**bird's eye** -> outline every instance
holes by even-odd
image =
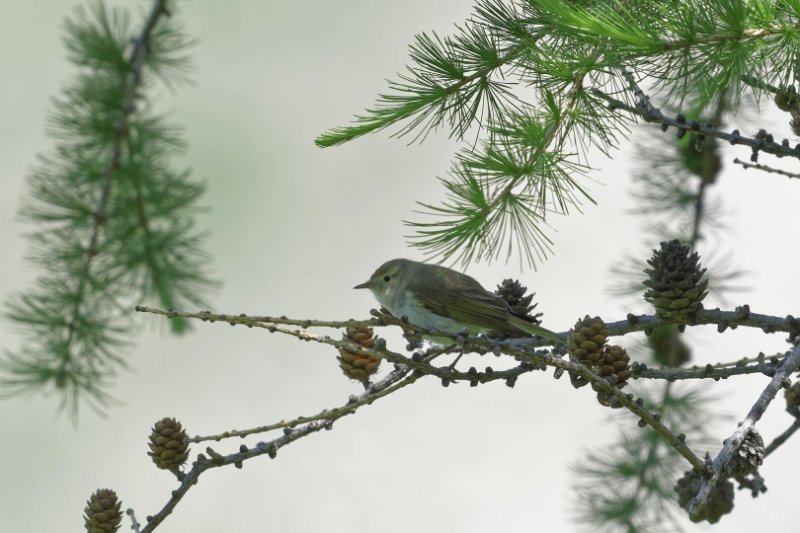
[[[389,282],[391,278],[391,276],[389,275],[385,275],[383,278],[383,279],[385,282]]]

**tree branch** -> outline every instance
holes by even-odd
[[[786,31],[796,31],[800,29],[800,25],[796,24],[788,24],[784,25],[772,25],[768,28],[749,28],[731,32],[710,34],[698,39],[661,39],[661,48],[666,51],[689,48],[694,46],[706,44],[718,44],[736,41],[743,41],[749,39],[763,39],[766,37],[783,35]]]
[[[131,529],[136,533],[141,533],[141,524],[137,521],[134,510],[131,508],[126,509],[126,514],[130,517],[131,523]]]
[[[383,314],[376,318],[365,320],[330,321],[322,320],[288,318],[284,316],[277,317],[240,314],[216,314],[209,311],[189,312],[172,309],[163,310],[140,305],[135,307],[135,311],[165,316],[169,318],[183,317],[212,322],[225,322],[231,325],[242,325],[269,329],[276,325],[288,325],[302,328],[325,327],[342,329],[353,326],[363,326],[376,327],[394,325],[409,329],[418,329],[406,321]],[[720,333],[729,328],[734,329],[739,326],[763,329],[764,333],[785,332],[792,332],[796,327],[791,317],[784,318],[750,312],[748,305],[737,307],[734,311],[702,310],[696,315],[691,326],[716,324]],[[621,336],[628,333],[651,330],[657,326],[671,324],[655,315],[637,315],[629,314],[625,320],[607,323],[611,336]],[[538,341],[534,338],[499,340],[500,345],[508,344],[532,346],[549,346],[548,341]],[[436,333],[456,339],[459,335],[449,335],[443,332]],[[563,332],[559,335],[566,337],[569,332]]]
[[[541,365],[551,366],[581,377],[592,383],[596,390],[604,393],[637,416],[643,423],[652,427],[664,441],[686,459],[692,466],[700,471],[705,471],[705,463],[686,446],[683,435],[676,435],[661,422],[659,416],[648,411],[641,400],[634,400],[633,394],[623,394],[617,386],[581,364],[563,359],[544,351],[531,352],[534,343],[522,345],[517,338],[509,341],[498,341],[480,338],[470,338],[459,344],[461,348],[476,347],[487,352],[499,350],[527,364],[511,370],[508,376],[503,376],[498,372],[485,372],[481,377],[475,370],[461,373],[453,369],[432,367],[427,361],[410,359],[385,349],[385,345],[380,343],[372,350],[345,340],[338,341],[326,336],[313,335],[302,330],[292,329],[240,315],[214,315],[209,312],[197,313],[185,313],[173,310],[166,311],[137,306],[137,311],[146,312],[172,317],[196,318],[213,322],[222,321],[233,324],[244,323],[252,327],[260,327],[272,332],[287,334],[302,340],[317,342],[387,359],[417,370],[420,375],[431,374],[448,381],[459,379],[478,383],[482,377],[487,380],[512,378],[509,384],[513,385],[516,375],[533,370]],[[346,320],[345,322],[323,322],[329,327],[345,327],[354,323]],[[309,322],[280,318],[283,324],[303,325]],[[442,349],[442,353],[460,348],[457,343]],[[409,329],[420,329],[398,320],[398,324]],[[368,321],[369,325],[381,325],[376,322]]]
[[[771,380],[752,407],[746,417],[738,426],[731,436],[723,441],[723,447],[711,465],[711,477],[702,477],[700,489],[690,504],[688,510],[691,515],[697,515],[705,506],[708,498],[723,472],[755,424],[761,417],[778,392],[789,380],[789,376],[800,366],[800,343],[798,343],[776,372]]]
[[[622,393],[615,384],[599,376],[584,365],[563,359],[545,351],[531,351],[536,345],[535,339],[513,339],[498,341],[479,337],[466,339],[454,334],[454,344],[437,350],[434,355],[469,349],[480,352],[501,351],[523,362],[510,370],[496,372],[488,368],[483,374],[472,368],[467,372],[461,372],[449,367],[435,367],[420,356],[409,358],[387,350],[384,343],[378,343],[374,349],[368,349],[346,340],[335,340],[328,336],[319,336],[306,332],[304,328],[319,327],[345,328],[356,325],[380,326],[397,325],[407,329],[420,330],[405,321],[381,314],[375,319],[364,321],[340,321],[302,320],[279,317],[215,314],[208,311],[193,313],[137,306],[136,310],[170,317],[194,318],[212,322],[226,322],[232,325],[240,324],[290,335],[302,340],[318,342],[383,358],[400,365],[396,371],[413,369],[414,380],[423,375],[434,375],[441,378],[444,385],[456,380],[464,380],[476,384],[504,378],[511,387],[519,375],[547,365],[581,377],[592,383],[595,390],[602,392],[640,418],[640,424],[650,425],[666,443],[681,455],[698,471],[709,474],[714,481],[709,483],[704,497],[698,496],[695,501],[704,501],[723,468],[730,459],[730,443],[735,442],[737,448],[746,433],[734,434],[715,462],[713,470],[686,446],[684,436],[675,434],[661,422],[659,417],[649,412],[640,400],[634,400],[633,395]],[[722,377],[739,373],[761,372],[774,374],[772,381],[748,416],[749,425],[743,425],[737,432],[747,431],[761,415],[786,378],[800,362],[800,349],[796,349],[776,370],[774,360],[770,366],[757,359],[757,364],[747,367],[678,371],[669,375],[675,379],[694,377]],[[716,323],[720,331],[740,325],[758,327],[767,332],[792,331],[796,321],[751,313],[746,305],[730,313],[718,310],[700,311],[693,324]],[[193,442],[244,435],[303,424],[306,432],[315,432],[314,425],[323,420],[331,421],[352,412],[356,409],[347,405],[340,409],[244,431],[231,431],[207,437],[194,437]],[[612,334],[621,335],[634,331],[651,329],[662,322],[656,316],[628,316],[627,320],[607,325]],[[373,398],[363,396],[354,402],[355,407],[371,402]],[[639,374],[647,376],[648,370],[639,366]],[[238,459],[221,463],[242,462]],[[295,326],[303,329],[288,328],[283,326]],[[371,387],[365,394],[370,395]]]
[[[792,425],[786,430],[774,439],[765,449],[764,457],[766,457],[772,453],[792,436],[800,427],[800,418],[796,418]]]
[[[636,105],[632,106],[595,88],[591,90],[592,94],[608,102],[609,110],[623,110],[643,118],[645,122],[653,122],[661,124],[664,131],[670,126],[675,127],[681,136],[689,130],[699,135],[711,136],[728,142],[733,145],[739,144],[751,147],[754,152],[750,159],[757,158],[758,152],[765,152],[781,157],[787,156],[800,159],[800,143],[790,148],[788,139],[783,139],[780,143],[774,142],[772,135],[761,129],[755,137],[742,136],[737,128],[729,133],[713,127],[711,124],[702,124],[693,120],[687,120],[683,115],[679,115],[674,118],[665,115],[650,103],[649,98],[634,84],[635,89],[633,91],[637,99]]]
[[[188,473],[180,476],[181,484],[161,511],[149,519],[143,533],[151,531],[169,515],[177,504],[205,470],[231,464],[240,467],[245,460],[266,454],[273,458],[279,448],[322,429],[330,429],[334,421],[427,375],[439,377],[444,385],[460,380],[469,381],[471,385],[502,379],[512,387],[518,376],[548,366],[580,377],[591,383],[596,391],[601,392],[638,417],[640,426],[649,425],[665,443],[676,451],[704,476],[701,489],[693,501],[690,513],[700,508],[744,438],[791,374],[800,364],[800,345],[781,361],[774,355],[768,364],[761,355],[750,365],[748,360],[689,370],[649,370],[641,364],[637,370],[640,377],[669,379],[719,378],[731,375],[759,372],[772,375],[772,379],[751,410],[746,419],[725,443],[718,457],[712,462],[703,461],[685,443],[685,435],[674,433],[661,422],[659,415],[649,412],[643,401],[621,391],[615,383],[596,374],[592,369],[544,350],[533,351],[537,344],[526,339],[493,340],[481,337],[470,338],[454,335],[454,343],[410,358],[386,349],[385,342],[378,341],[373,349],[365,348],[346,339],[340,340],[308,333],[304,328],[315,327],[343,328],[355,325],[383,326],[397,325],[407,329],[420,330],[405,321],[377,313],[377,318],[364,321],[330,321],[218,314],[208,312],[190,313],[137,306],[136,310],[171,317],[194,318],[212,322],[224,322],[262,328],[272,332],[287,334],[302,340],[316,342],[380,357],[395,363],[395,369],[383,379],[371,385],[360,396],[351,396],[346,404],[311,415],[245,430],[233,430],[215,435],[192,437],[191,442],[198,442],[244,436],[283,428],[285,435],[268,442],[259,442],[253,450],[242,444],[239,452],[224,456],[207,447],[210,459],[201,454]],[[474,367],[465,372],[449,367],[435,367],[430,362],[436,355],[468,351],[504,353],[515,358],[520,364],[508,370],[478,372]],[[732,312],[704,311],[699,314],[696,323],[716,323],[724,327],[742,325],[761,328],[766,331],[789,330],[794,326],[792,320],[749,313],[745,306]],[[642,316],[608,325],[620,335],[638,328],[649,329],[660,323],[656,317]],[[768,447],[770,453],[800,427],[797,422]]]
[[[761,164],[756,163],[756,164],[746,162],[739,159],[735,158],[733,162],[740,165],[744,168],[747,169],[751,168],[767,172],[768,173],[773,173],[781,175],[792,178],[800,179],[800,174],[790,172],[772,167],[767,165]]]
[[[701,368],[696,366],[692,368],[666,369],[650,369],[644,364],[636,362],[631,364],[632,379],[663,379],[670,381],[693,379],[724,379],[730,376],[757,373],[761,373],[769,377],[774,376],[776,370],[784,360],[777,355],[771,356],[769,362],[765,362],[765,356],[762,354],[755,359],[755,364],[749,364],[747,358],[739,361],[714,365],[708,364]]]
[[[304,423],[300,423],[300,427],[292,427],[279,424],[272,425],[272,429],[284,427],[283,435],[268,442],[260,442],[252,449],[244,445],[240,445],[239,452],[223,456],[209,447],[205,448],[210,458],[200,453],[188,472],[179,476],[180,484],[160,511],[154,515],[147,517],[147,525],[141,529],[141,533],[150,533],[169,516],[191,487],[197,483],[202,473],[213,468],[229,465],[241,468],[243,461],[264,455],[275,458],[277,450],[293,442],[323,429],[330,430],[334,421],[353,413],[359,408],[415,382],[422,375],[416,374],[409,375],[409,370],[405,368],[397,368],[381,380],[371,385],[365,392],[358,396],[352,396],[340,407],[322,412],[319,417]]]
[[[121,114],[114,129],[111,158],[102,174],[102,185],[100,197],[94,210],[91,234],[85,252],[85,258],[70,319],[67,325],[66,357],[62,362],[62,367],[68,363],[69,351],[80,316],[80,308],[84,301],[84,293],[90,281],[90,270],[93,260],[99,254],[98,245],[101,229],[105,224],[113,177],[119,168],[123,150],[123,145],[129,135],[129,120],[135,109],[135,102],[139,88],[142,86],[142,73],[148,52],[149,37],[161,16],[170,14],[167,10],[167,0],[155,0],[142,30],[135,40],[130,60],[130,82],[126,84],[125,92],[122,103]]]

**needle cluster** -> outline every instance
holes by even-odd
[[[204,186],[190,178],[188,170],[175,169],[171,159],[185,148],[177,130],[151,108],[147,96],[157,82],[178,82],[188,67],[185,55],[190,42],[170,15],[168,1],[157,1],[138,31],[133,26],[127,12],[97,3],[90,9],[79,8],[67,22],[65,43],[69,58],[78,72],[55,103],[50,125],[55,147],[42,157],[28,178],[20,214],[30,228],[28,261],[39,273],[34,285],[6,301],[5,315],[25,331],[25,339],[18,351],[6,353],[0,362],[1,386],[7,394],[56,390],[63,406],[75,413],[81,399],[100,409],[110,400],[107,390],[117,370],[125,364],[123,348],[128,341],[131,302],[152,301],[162,305],[201,304],[201,294],[212,284],[207,272],[208,255],[203,251],[204,232],[196,228],[194,217]],[[173,332],[185,331],[186,321],[173,323]]]

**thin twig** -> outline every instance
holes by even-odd
[[[171,318],[177,317],[198,319],[211,322],[224,322],[234,325],[265,328],[278,324],[295,326],[303,328],[317,327],[342,328],[353,326],[367,326],[374,327],[394,325],[409,329],[419,329],[405,321],[385,315],[377,319],[359,320],[333,321],[264,316],[240,314],[216,314],[209,311],[189,312],[172,309],[166,310],[144,306],[136,306],[135,311],[161,315]],[[748,306],[742,306],[733,311],[702,310],[695,316],[691,325],[701,325],[716,324],[720,333],[729,327],[734,328],[739,326],[759,328],[768,333],[792,331],[793,325],[785,318],[749,312]],[[634,332],[649,331],[658,326],[671,324],[654,315],[637,315],[629,314],[626,320],[607,323],[611,336],[619,336]],[[543,346],[553,344],[546,341],[538,341],[533,338],[525,338],[523,343],[528,346]],[[512,343],[518,345],[524,339],[513,339],[498,344]],[[439,335],[448,336],[446,332],[438,332]],[[561,336],[567,336],[569,332],[561,332]],[[448,335],[456,339],[458,335]]]
[[[440,378],[444,384],[460,381],[465,381],[474,386],[494,381],[504,381],[509,385],[514,383],[519,376],[540,369],[530,364],[523,364],[515,366],[510,369],[493,371],[489,366],[485,372],[479,372],[473,368],[466,372],[459,371],[449,366],[436,367],[427,362],[408,358],[396,353],[381,350],[376,352],[364,351],[367,353],[382,356],[398,365],[402,365],[423,375],[428,375]],[[254,434],[267,432],[283,428],[293,428],[299,425],[315,421],[327,420],[341,408],[332,409],[326,409],[314,415],[302,416],[293,419],[280,421],[276,423],[240,430],[228,430],[218,434],[191,437],[188,442],[195,443],[207,441],[220,441],[224,439],[236,437],[242,438]],[[353,410],[361,406],[372,402],[372,397],[363,398],[352,396],[347,408]],[[290,334],[289,330],[275,330],[278,332]],[[370,385],[368,391],[373,389],[375,385]],[[315,338],[316,342],[321,342],[321,338]]]
[[[710,44],[723,43],[737,41],[743,41],[747,39],[762,39],[772,36],[780,35],[788,31],[795,31],[799,28],[799,24],[790,24],[782,25],[774,24],[767,28],[744,28],[740,31],[733,31],[708,34],[698,38],[684,39],[685,38],[673,39],[661,39],[660,45],[663,50],[675,50],[705,44]]]
[[[394,373],[390,374],[385,378],[368,386],[364,393],[358,396],[354,395],[350,397],[346,406],[333,409],[325,409],[315,415],[297,417],[293,419],[280,421],[275,423],[242,430],[229,430],[219,434],[203,436],[197,435],[188,440],[192,443],[197,443],[205,441],[220,441],[227,438],[237,437],[242,438],[253,434],[269,432],[278,429],[293,428],[299,425],[317,421],[329,420],[333,417],[339,417],[342,410],[353,412],[359,407],[372,403],[378,394],[396,381],[396,377],[388,379],[399,371],[403,376],[412,370],[414,366],[421,366],[434,357],[445,352],[441,349],[435,349],[428,352],[424,361],[416,361],[384,350],[376,351],[366,349],[366,353],[370,355],[384,356],[390,354],[396,365]],[[324,342],[321,338],[314,336],[302,336],[294,335],[305,340],[313,340],[319,342]],[[291,331],[282,329],[276,330],[285,333]],[[350,349],[357,345],[350,345]]]
[[[667,444],[673,448],[695,468],[702,472],[706,464],[684,444],[684,440],[674,433],[661,422],[659,416],[648,411],[640,401],[635,401],[632,395],[622,393],[617,386],[580,363],[568,361],[544,351],[533,352],[528,348],[509,342],[499,342],[478,337],[469,339],[461,346],[482,349],[488,352],[498,349],[528,364],[510,372],[522,373],[533,370],[540,365],[552,366],[582,377],[593,384],[597,391],[602,392],[630,411],[655,430]],[[414,369],[421,375],[430,374],[436,375],[444,380],[462,379],[468,381],[475,381],[477,372],[462,373],[453,369],[432,367],[427,361],[416,361],[385,349],[385,346],[378,345],[372,350],[345,340],[335,340],[327,336],[314,335],[302,330],[288,328],[274,324],[252,321],[252,317],[233,315],[216,315],[209,313],[187,313],[146,308],[139,306],[137,310],[143,312],[150,312],[170,317],[196,318],[216,322],[228,322],[235,325],[239,321],[250,318],[249,325],[266,329],[271,332],[287,334],[305,341],[313,341],[370,355],[378,356]],[[487,380],[495,379],[494,373],[485,373]],[[444,347],[442,351],[455,350],[457,346]],[[406,322],[403,327],[414,328]],[[305,325],[308,321],[297,321]],[[291,319],[283,318],[284,323]]]
[[[775,374],[752,407],[746,417],[739,425],[732,435],[723,442],[723,447],[711,465],[711,477],[702,477],[700,489],[690,504],[688,510],[691,515],[696,515],[704,508],[711,493],[723,472],[755,424],[761,417],[778,392],[789,379],[789,376],[800,366],[800,343],[798,343],[780,367],[776,370]]]
[[[675,434],[661,422],[659,415],[652,413],[644,407],[644,402],[640,399],[635,401],[632,394],[625,394],[615,385],[598,375],[592,370],[581,364],[547,355],[534,355],[514,348],[503,347],[509,354],[534,363],[542,363],[564,369],[568,372],[579,376],[592,383],[594,389],[607,395],[612,398],[620,405],[639,417],[641,421],[652,428],[662,439],[667,445],[671,447],[687,460],[694,468],[700,471],[705,471],[706,467],[705,462],[701,459],[686,445],[684,436]]]
[[[733,162],[740,165],[744,168],[747,169],[751,168],[763,171],[769,173],[773,173],[781,175],[792,178],[800,179],[800,174],[790,172],[772,167],[767,165],[755,163],[756,164],[743,161],[737,158],[735,158]]]
[[[792,425],[783,432],[779,436],[775,437],[773,441],[767,446],[765,450],[764,457],[768,456],[789,439],[800,427],[800,418],[796,418]]]
[[[772,377],[777,369],[783,361],[784,353],[780,356],[776,355],[769,358],[769,362],[765,362],[766,358],[763,354],[753,359],[754,363],[750,363],[751,359],[746,359],[714,365],[709,364],[704,367],[665,369],[650,369],[645,364],[635,363],[631,365],[632,379],[663,379],[670,381],[693,379],[712,379],[717,380],[736,375],[759,373]]]
[[[131,523],[131,529],[136,533],[141,533],[141,524],[137,520],[133,508],[128,508],[125,513],[130,517]]]
[[[200,454],[188,472],[180,476],[181,482],[178,488],[172,492],[171,497],[158,513],[147,517],[147,524],[140,533],[150,533],[169,516],[191,487],[197,483],[201,474],[207,470],[227,465],[241,466],[244,461],[264,455],[274,458],[279,449],[299,439],[324,429],[331,429],[334,421],[356,411],[359,407],[373,402],[415,382],[421,375],[414,373],[408,376],[409,370],[404,368],[398,368],[357,397],[351,397],[346,404],[331,410],[325,420],[314,420],[293,429],[285,428],[283,435],[268,442],[260,442],[252,449],[242,444],[239,452],[223,456],[209,447],[205,449],[211,459]]]
[[[798,95],[792,86],[790,86],[783,88],[769,84],[754,76],[741,76],[740,79],[743,83],[751,87],[789,98],[797,99]]]
[[[382,320],[377,318],[362,320],[347,320],[341,321],[306,319],[295,319],[284,316],[275,317],[269,316],[248,315],[243,313],[234,315],[213,313],[209,311],[189,312],[172,309],[161,309],[144,306],[136,306],[134,311],[162,315],[172,319],[176,317],[197,319],[210,322],[226,322],[233,325],[244,325],[248,327],[262,327],[266,324],[277,324],[295,326],[303,328],[322,327],[341,329],[351,327],[367,326],[372,327],[388,325]]]

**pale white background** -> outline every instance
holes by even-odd
[[[435,133],[422,145],[407,145],[382,132],[332,150],[315,148],[313,137],[359,113],[406,63],[407,45],[417,31],[448,32],[470,14],[471,2],[359,0],[288,2],[239,1],[233,2],[186,2],[180,16],[199,43],[193,50],[195,86],[157,93],[158,105],[184,128],[191,149],[174,162],[209,184],[204,203],[212,209],[200,221],[213,232],[208,244],[222,287],[212,298],[214,310],[318,318],[366,317],[374,303],[368,293],[350,290],[385,259],[420,256],[404,244],[402,219],[411,217],[415,200],[439,201],[443,191],[433,178],[444,174],[458,145]],[[262,459],[207,473],[160,529],[164,531],[260,531],[507,532],[573,531],[570,463],[613,442],[618,427],[586,388],[578,391],[547,373],[524,376],[513,390],[498,382],[473,389],[462,383],[445,389],[430,378],[337,423],[332,431],[314,435],[280,451],[276,460]],[[184,338],[169,337],[161,317],[143,317],[136,343],[127,353],[131,371],[121,373],[113,391],[119,402],[104,419],[85,409],[77,428],[56,412],[56,398],[31,397],[0,401],[0,531],[80,531],[85,500],[96,488],[111,487],[143,518],[161,508],[176,482],[146,457],[146,439],[153,422],[164,416],[177,416],[195,435],[260,425],[338,405],[361,387],[341,376],[331,349],[248,329],[200,323]],[[26,246],[15,214],[25,176],[38,154],[53,146],[44,133],[50,102],[71,75],[60,40],[63,21],[76,1],[0,2],[0,244],[0,296],[28,287],[34,275],[21,259]],[[515,263],[474,266],[469,272],[489,286],[508,276],[519,277],[535,291],[548,327],[564,331],[585,313],[616,320],[646,307],[608,297],[609,265],[626,253],[642,254],[640,220],[630,215],[629,149],[610,160],[594,157],[596,183],[586,183],[600,204],[568,218],[553,219],[556,256],[535,271],[520,272]],[[751,290],[736,301],[773,315],[798,314],[797,246],[799,182],[730,168],[732,156],[747,157],[746,149],[726,152],[726,172],[718,186],[732,214],[724,243],[707,243],[715,252],[733,251],[736,264],[752,272],[745,282]],[[771,491],[757,500],[739,492],[735,512],[715,528],[721,531],[750,531],[768,524],[771,531],[793,531],[797,521],[786,511],[795,499],[799,459],[797,438],[778,451],[761,470]],[[711,329],[692,332],[698,364],[783,349],[782,337],[744,330],[720,337]],[[741,418],[765,382],[761,377],[742,377],[704,385],[722,397],[716,409]],[[760,427],[767,441],[791,423],[778,401]],[[767,108],[758,123],[784,135],[786,118]],[[23,340],[6,321],[0,328],[0,347],[13,350]],[[714,428],[719,441],[734,428],[731,421]],[[214,445],[222,453],[238,449],[237,441]],[[396,333],[388,333],[391,345],[401,350]],[[472,362],[498,365],[494,359]]]

